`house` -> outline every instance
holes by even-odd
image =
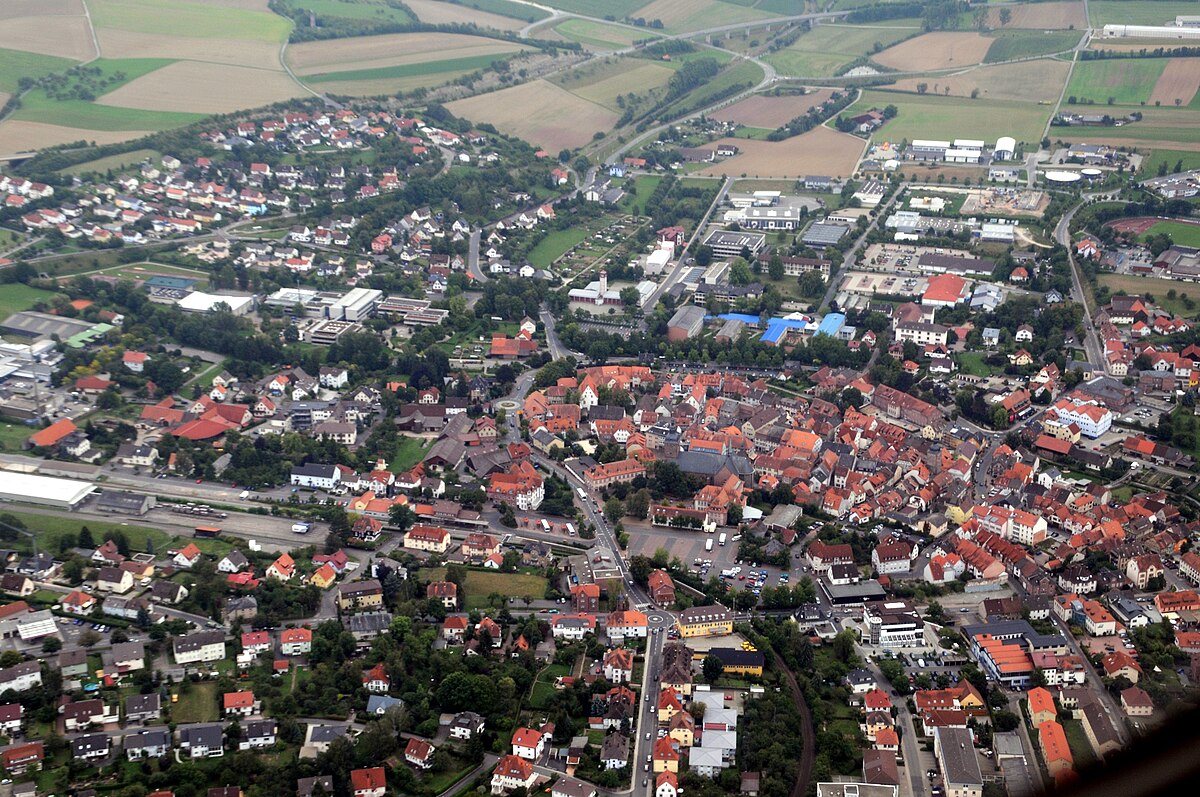
[[[448,531],[442,528],[425,525],[414,525],[404,536],[403,546],[408,549],[439,554],[444,554],[448,550],[450,542],[450,535]]]
[[[111,658],[113,665],[120,674],[139,671],[145,667],[145,646],[140,640],[120,643],[114,643],[111,648]]]
[[[367,713],[379,716],[386,714],[389,709],[403,707],[404,703],[400,699],[385,695],[373,694],[369,696],[366,709]]]
[[[199,631],[180,637],[175,637],[172,641],[172,646],[175,659],[178,664],[203,663],[225,659],[225,637],[223,631]]]
[[[189,543],[172,557],[172,562],[176,567],[185,568],[191,568],[200,561],[202,554],[198,547],[193,543]]]
[[[718,636],[732,634],[733,630],[733,614],[720,605],[690,607],[681,611],[678,616],[677,625],[681,637],[686,638],[704,636]]]
[[[295,574],[296,570],[296,565],[294,560],[289,554],[285,552],[278,557],[266,570],[266,577],[271,578],[286,582],[290,581]]]
[[[36,591],[36,587],[32,579],[25,575],[14,573],[5,573],[0,579],[0,590],[7,594],[22,598],[30,595]]]
[[[669,574],[665,570],[658,569],[651,571],[648,577],[648,587],[652,601],[659,606],[668,606],[675,602],[675,586]]]
[[[41,769],[45,757],[44,744],[40,740],[29,743],[9,746],[0,753],[0,766],[11,775],[20,775]]]
[[[380,582],[375,579],[366,579],[361,581],[340,584],[338,588],[338,604],[341,611],[377,610],[382,608],[383,602],[383,591]]]
[[[446,581],[436,581],[427,585],[426,594],[426,599],[439,601],[443,607],[449,610],[453,610],[457,608],[457,586],[455,583]]]
[[[252,691],[227,692],[223,696],[223,717],[248,717],[256,711],[258,706]]]
[[[605,770],[612,770],[621,769],[627,766],[629,755],[629,738],[620,732],[614,732],[606,736],[602,745],[600,755],[600,760]]]
[[[370,692],[385,693],[390,689],[390,678],[382,662],[380,662],[362,674],[362,682],[365,689]]]
[[[655,783],[654,797],[677,797],[680,792],[677,773],[667,771],[663,771],[656,776]]]
[[[242,736],[238,743],[238,749],[243,751],[271,747],[277,742],[277,722],[272,719],[261,719],[244,723],[241,728]]]
[[[614,684],[628,683],[632,680],[633,662],[633,655],[631,650],[626,648],[611,648],[604,654],[602,666],[605,679]]]
[[[75,590],[62,598],[59,605],[63,612],[82,616],[90,615],[97,605],[97,599],[91,595],[78,590]]]
[[[328,796],[334,794],[332,777],[326,775],[297,779],[297,797],[313,797],[319,785],[322,794]]]
[[[1154,705],[1149,693],[1135,685],[1121,691],[1121,704],[1123,712],[1129,717],[1147,717],[1153,715]]]
[[[221,573],[230,574],[238,573],[249,566],[249,561],[241,551],[237,550],[233,550],[222,558],[217,565],[217,571]]]
[[[131,761],[136,761],[145,758],[160,758],[168,754],[172,747],[171,735],[170,731],[164,728],[155,728],[151,729],[144,729],[124,736],[123,743],[127,759]]]
[[[281,642],[280,647],[283,656],[294,656],[303,655],[311,652],[312,632],[309,628],[290,628],[283,631],[280,638]]]
[[[0,705],[0,733],[11,738],[15,734],[20,732],[22,723],[23,711],[23,707],[17,703]]]
[[[551,797],[597,797],[597,788],[589,783],[584,782],[571,777],[565,777],[558,780],[555,784],[551,792]]]
[[[675,773],[679,771],[680,754],[676,747],[676,743],[670,736],[665,736],[654,741],[652,751],[653,771],[657,773],[666,771]]]
[[[536,777],[531,762],[514,755],[504,755],[499,760],[495,768],[490,782],[491,794],[495,796],[504,795],[518,788],[529,789],[532,785]]]
[[[407,743],[404,754],[405,760],[420,769],[426,770],[432,768],[433,762],[432,756],[435,751],[435,747],[427,741],[415,738],[410,738]]]
[[[104,733],[95,733],[75,737],[71,742],[71,754],[73,758],[89,762],[105,759],[110,755],[111,747],[110,737]]]
[[[484,718],[474,712],[464,711],[454,716],[449,726],[449,737],[453,739],[467,740],[483,732],[485,725]]]
[[[1054,721],[1057,717],[1057,711],[1052,694],[1046,689],[1042,687],[1035,687],[1028,692],[1027,699],[1027,707],[1031,722],[1036,728],[1046,721]]]
[[[98,572],[96,586],[99,591],[123,594],[131,590],[134,585],[134,580],[132,575],[129,571],[112,567],[101,567]]]
[[[525,727],[517,729],[513,734],[511,741],[512,755],[535,762],[543,752],[546,739],[546,735],[541,732]]]
[[[386,773],[384,767],[372,767],[374,768],[355,769],[351,771],[350,778],[353,797],[383,797],[386,791]]]
[[[126,725],[136,722],[147,723],[158,719],[161,713],[161,694],[154,692],[145,695],[137,694],[132,694],[126,697],[125,706],[125,719]]]

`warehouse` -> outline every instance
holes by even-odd
[[[245,316],[255,307],[254,296],[218,295],[195,291],[180,299],[176,304],[180,309],[187,312],[204,313],[213,312],[222,304],[228,307],[230,312],[236,316]]]
[[[97,499],[94,506],[94,510],[113,514],[136,515],[143,515],[155,506],[155,496],[143,495],[127,491],[104,490]]]
[[[685,305],[677,310],[668,323],[667,339],[673,342],[683,341],[698,335],[703,328],[705,317],[705,309],[692,305]]]
[[[818,222],[810,226],[803,236],[802,244],[816,248],[823,248],[838,243],[848,231],[848,226]]]
[[[69,479],[54,478],[10,471],[0,470],[0,499],[16,502],[40,504],[65,509],[74,509],[88,496],[96,490],[92,483]]]
[[[383,299],[383,293],[379,290],[364,288],[354,288],[334,302],[326,311],[326,317],[332,320],[339,321],[358,322],[373,316]]]
[[[33,311],[23,311],[9,316],[0,326],[0,332],[7,332],[30,338],[50,338],[55,336],[63,340],[89,332],[95,325],[86,321]]]

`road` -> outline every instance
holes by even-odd
[[[480,267],[479,262],[482,230],[478,228],[473,229],[469,238],[469,244],[467,266],[468,272],[478,285],[490,280]]]
[[[903,187],[894,191],[886,203],[877,207],[875,217],[862,232],[843,258],[842,262],[836,273],[831,274],[829,284],[820,304],[821,307],[828,307],[836,294],[844,274],[856,264],[860,252],[867,236],[878,224],[880,220],[886,218],[887,212],[904,190]]]
[[[544,328],[547,342],[547,346],[552,358],[556,360],[562,359],[575,354],[564,346],[558,336],[555,327],[556,321],[552,314],[546,309],[542,309],[539,316]]]
[[[682,278],[683,273],[688,268],[687,259],[687,252],[691,251],[694,243],[703,232],[713,214],[724,199],[732,185],[732,179],[725,178],[721,186],[709,208],[687,241],[682,252],[677,253],[678,257],[675,267],[670,273],[648,298],[642,308],[643,312],[653,309],[666,291]]]
[[[1084,344],[1089,363],[1096,368],[1102,370],[1105,365],[1105,358],[1093,320],[1093,311],[1088,302],[1083,283],[1080,269],[1076,261],[1070,234],[1070,223],[1075,214],[1087,202],[1088,194],[1082,200],[1063,214],[1054,231],[1055,241],[1067,249],[1072,275],[1072,298],[1084,307],[1083,321],[1085,332]]]

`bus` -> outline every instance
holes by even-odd
[[[705,544],[705,551],[710,553],[713,549],[713,541],[711,538],[707,538]]]
[[[547,533],[551,533],[551,527],[549,523],[545,518],[540,521],[544,532]]]
[[[220,527],[210,526],[198,526],[194,528],[194,538],[214,538],[219,536],[221,532]]]
[[[564,524],[567,532],[569,536],[576,536],[576,531],[572,523],[568,523]]]
[[[587,494],[584,488],[580,487],[576,490],[581,501],[586,502],[587,500]]]
[[[723,532],[719,535],[718,544],[720,546],[725,546],[727,539],[727,534]]]

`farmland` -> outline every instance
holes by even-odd
[[[517,50],[517,46],[512,43],[480,36],[444,33],[406,33],[359,37],[349,40],[327,40],[303,43],[289,48],[288,59],[291,66],[299,74],[305,77],[362,70],[368,70],[485,55],[493,56]]]
[[[1082,61],[1076,65],[1067,89],[1067,94],[1078,98],[1080,102],[1091,101],[1102,106],[1111,100],[1115,104],[1136,105],[1150,100],[1150,95],[1168,63],[1168,59],[1119,59]]]
[[[1187,0],[1180,0],[1176,2],[1160,2],[1156,0],[1093,0],[1088,4],[1091,26],[1098,27],[1109,24],[1161,25],[1179,15],[1196,14],[1196,4]]]
[[[625,17],[645,5],[645,0],[606,0],[603,7],[603,13],[599,14],[594,0],[546,0],[540,4],[566,11],[589,15],[612,17],[618,19]]]
[[[804,114],[810,109],[823,103],[830,98],[833,90],[821,89],[804,95],[780,96],[775,97],[760,95],[750,97],[712,113],[710,117],[718,121],[736,122],[747,126],[772,129],[780,127],[796,117]]]
[[[668,32],[679,33],[747,21],[771,18],[771,14],[721,0],[655,0],[639,9],[634,16],[650,21],[659,19]]]
[[[874,60],[884,66],[904,71],[937,70],[976,64],[984,60],[993,41],[977,33],[933,32],[902,42],[874,56]]]
[[[1084,3],[1080,0],[1071,2],[1051,2],[1009,5],[1010,20],[1003,28],[1014,28],[1048,30],[1073,28],[1080,31],[1087,27],[1087,18]],[[1001,28],[1000,9],[992,8],[988,22],[993,28]]]
[[[81,0],[50,0],[35,3],[7,0],[0,7],[0,48],[16,50],[79,61],[90,59],[98,55],[93,44]]]
[[[895,104],[898,109],[897,117],[888,122],[882,131],[889,140],[944,137],[948,136],[992,140],[1001,135],[1011,135],[1019,141],[1039,142],[1051,109],[1030,103],[994,100],[988,103],[976,102],[963,98],[905,94],[883,90],[865,91],[859,101],[846,110],[850,115],[872,108]]]
[[[333,17],[345,19],[377,21],[384,24],[407,23],[414,21],[412,17],[399,8],[371,0],[303,0],[302,6],[304,10],[316,15],[319,19],[323,17]]]
[[[830,76],[836,74],[839,69],[874,50],[877,43],[881,49],[918,33],[920,29],[915,21],[909,26],[900,21],[889,21],[889,27],[865,28],[842,25],[821,25],[802,35],[792,44],[782,49],[764,56],[764,60],[776,68],[782,74],[798,76]]]
[[[128,108],[184,113],[193,112],[204,114],[228,113],[240,109],[260,106],[303,95],[304,91],[282,72],[222,64],[209,64],[192,61],[180,61],[132,82],[98,99],[101,105],[120,106],[123,113]],[[177,88],[182,85],[190,89],[182,96]]]
[[[613,111],[618,112],[617,97],[630,91],[635,87],[640,95],[664,87],[674,72],[669,66],[642,59],[630,59],[620,58],[607,61],[599,65],[590,65],[555,78],[553,82],[579,97],[599,104]]]
[[[586,47],[593,49],[612,50],[627,48],[639,40],[653,37],[652,32],[641,33],[628,28],[605,24],[583,19],[573,18],[554,26],[553,30],[566,40],[578,42]]]
[[[84,130],[73,127],[10,119],[0,122],[0,154],[11,154],[29,152],[45,147],[85,140],[99,145],[122,142],[136,139],[155,131],[151,129],[133,130]]]
[[[545,80],[538,80],[517,86],[449,103],[447,107],[454,114],[480,122],[488,122],[505,132],[552,151],[580,146],[591,140],[594,132],[611,130],[617,118],[617,114],[599,104],[583,99]]]
[[[1200,70],[1190,58],[1171,58],[1155,84],[1150,97],[1151,103],[1169,106],[1174,104],[1189,105],[1197,95],[1197,90],[1200,85]]]
[[[520,29],[528,20],[516,17],[512,14],[527,10],[533,14],[546,14],[535,8],[513,4],[507,4],[518,11],[505,15],[490,10],[489,4],[481,0],[459,3],[451,3],[438,0],[406,0],[406,4],[416,14],[420,21],[431,24],[473,23],[482,28],[492,28],[497,30],[512,31]],[[540,18],[533,15],[533,19]]]
[[[903,79],[894,84],[895,90],[916,92],[920,84],[926,84],[929,94],[943,96],[948,88],[950,97],[969,97],[973,91],[978,91],[979,100],[1019,100],[1029,102],[1056,102],[1070,70],[1069,63],[1047,59],[1040,59],[1016,63],[977,67],[955,75]]]
[[[803,134],[778,142],[757,141],[740,139],[726,140],[740,147],[739,154],[699,171],[700,175],[744,175],[752,177],[799,177],[809,174],[825,174],[836,177],[847,177],[852,174],[864,147],[862,139],[835,131],[823,126],[819,126]]]
[[[1043,31],[1039,32],[1023,31],[1007,31],[992,35],[993,40],[984,59],[985,63],[992,63],[1056,53],[1069,50],[1077,45],[1082,34],[1075,31]]]
[[[159,0],[88,0],[94,26],[100,29],[114,29],[154,35],[178,35],[196,38],[262,40],[282,42],[289,30],[289,21],[268,11],[221,6],[190,0],[165,4]],[[321,0],[305,0],[308,5],[314,5]]]

